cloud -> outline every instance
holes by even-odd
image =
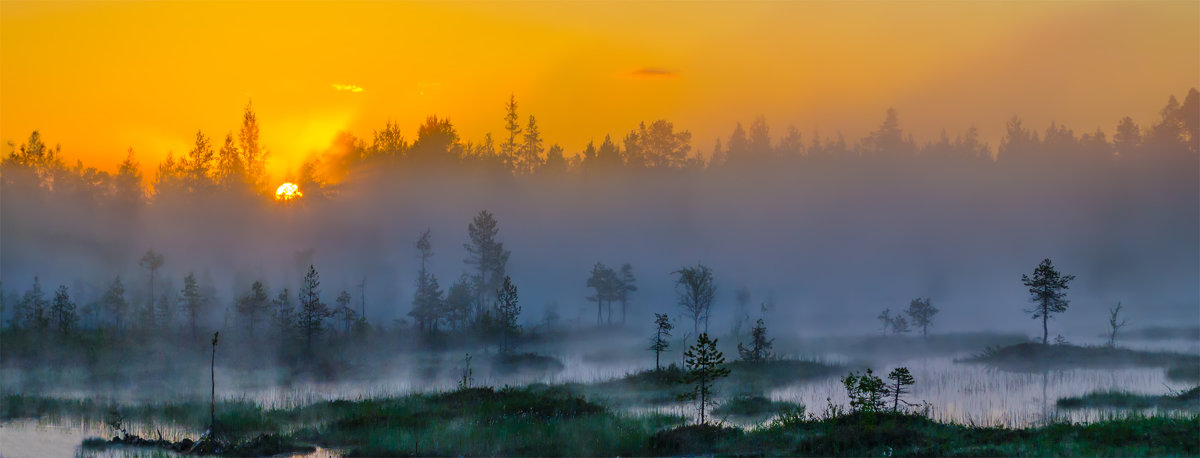
[[[345,84],[335,84],[337,83],[331,85],[335,90],[342,91],[346,91],[358,93],[359,92],[363,92],[363,88],[355,85]]]
[[[673,78],[678,76],[679,72],[671,70],[655,67],[647,67],[632,71],[630,76],[642,78]]]

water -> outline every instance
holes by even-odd
[[[926,403],[934,420],[976,425],[1017,427],[1036,426],[1051,421],[1091,422],[1125,413],[1106,409],[1059,409],[1054,405],[1059,398],[1083,395],[1095,391],[1123,391],[1146,394],[1162,394],[1189,389],[1193,384],[1167,380],[1164,368],[1085,369],[1054,370],[1038,373],[1010,372],[983,365],[954,363],[968,353],[870,363],[881,378],[894,367],[907,366],[917,381],[904,400],[916,404]],[[277,385],[270,371],[235,372],[218,367],[218,398],[253,401],[270,408],[288,408],[331,399],[360,399],[453,389],[460,378],[464,364],[461,351],[396,357],[395,369],[368,379],[327,382],[307,382]],[[480,354],[473,363],[475,386],[521,385],[531,383],[593,382],[615,378],[653,367],[653,355],[638,348],[580,346],[562,348],[530,349],[558,357],[564,364],[563,372],[503,374],[489,370]],[[140,448],[116,447],[97,452],[79,447],[85,437],[109,438],[114,434],[104,424],[63,420],[19,421],[0,424],[0,457],[92,456],[174,456],[169,452]],[[796,382],[767,392],[770,399],[804,404],[810,413],[821,414],[829,403],[845,406],[849,403],[838,375]],[[122,392],[76,388],[41,392],[48,395],[112,400],[127,403],[163,401],[161,394],[133,386]],[[1200,353],[1200,342],[1189,340],[1129,340],[1120,343],[1134,349]],[[630,414],[661,413],[694,418],[697,410],[690,404],[626,407]],[[197,438],[201,432],[169,427],[160,429],[164,439]],[[818,357],[827,362],[861,364],[863,356],[827,354]],[[156,437],[160,430],[133,424],[129,432],[146,437]],[[313,457],[337,456],[337,450],[319,449]],[[664,354],[664,364],[679,361],[678,351]],[[207,400],[207,390],[199,390],[190,397]],[[21,378],[5,368],[5,379]],[[23,392],[8,384],[5,392]],[[1102,344],[1084,339],[1083,344]]]

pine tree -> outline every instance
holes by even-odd
[[[519,122],[519,117],[517,113],[517,104],[515,101],[515,94],[510,94],[510,101],[506,104],[505,129],[508,133],[508,138],[506,142],[501,145],[501,152],[507,160],[513,161],[517,155],[518,145],[517,140],[522,131]]]
[[[933,318],[940,310],[932,306],[930,298],[916,298],[911,301],[906,312],[909,317],[912,318],[912,324],[921,328],[923,337],[927,337],[928,333],[928,328],[931,326]]]
[[[901,399],[901,396],[910,392],[905,387],[915,384],[915,380],[907,367],[899,367],[889,373],[888,378],[891,382],[887,390],[887,394],[893,397],[893,412],[898,411],[898,406],[902,403],[909,404]]]
[[[496,240],[498,232],[497,221],[492,214],[484,210],[479,213],[468,227],[469,243],[463,245],[469,256],[464,260],[467,264],[475,267],[476,272],[472,277],[475,286],[476,308],[477,315],[483,313],[488,299],[501,286],[502,280],[506,274],[506,267],[510,252],[505,250],[502,243]]]
[[[262,188],[265,183],[265,164],[269,153],[263,149],[259,142],[259,128],[256,115],[253,110],[252,103],[248,102],[244,110],[242,126],[239,132],[239,148],[242,155],[241,164],[243,168],[246,182],[251,188],[257,190]]]
[[[751,346],[747,349],[740,341],[738,344],[739,357],[744,361],[755,363],[760,363],[770,360],[773,356],[770,350],[772,348],[774,339],[768,339],[764,320],[760,317],[752,329],[752,335]]]
[[[336,299],[336,308],[334,313],[340,316],[343,322],[344,327],[343,331],[344,335],[349,335],[354,324],[358,322],[360,318],[357,312],[353,310],[350,306],[352,299],[348,291],[343,290]]]
[[[319,276],[314,266],[310,265],[299,293],[301,309],[296,321],[296,325],[305,342],[305,351],[307,355],[313,355],[313,342],[324,332],[323,321],[331,315],[327,307],[320,299],[320,283]]]
[[[543,141],[534,116],[530,115],[528,119],[528,123],[525,128],[519,158],[519,173],[531,173],[537,169],[543,164],[541,158],[543,146]]]
[[[497,291],[496,302],[494,306],[497,330],[501,337],[501,352],[507,353],[511,350],[513,340],[521,335],[522,330],[517,320],[521,310],[518,301],[518,289],[513,285],[509,276],[505,276],[501,287]]]
[[[269,309],[270,303],[267,293],[261,281],[256,281],[252,284],[250,292],[238,299],[236,306],[236,312],[244,318],[249,337],[253,339],[255,325]]]
[[[874,375],[869,367],[864,374],[860,375],[856,372],[852,372],[841,379],[850,400],[850,406],[853,411],[873,413],[882,411],[885,407],[884,397],[887,390],[886,386],[882,379]]]
[[[149,277],[149,300],[148,302],[152,304],[156,296],[155,291],[155,283],[157,275],[157,271],[165,264],[164,256],[153,249],[149,249],[139,260],[139,266],[147,270]]]
[[[670,331],[674,328],[669,319],[667,314],[663,314],[655,313],[655,321],[656,329],[655,334],[651,339],[651,345],[648,349],[655,352],[656,360],[656,371],[661,369],[660,361],[661,353],[669,349],[670,345],[668,338],[672,336]]]
[[[286,342],[290,335],[290,331],[294,325],[294,312],[288,288],[283,288],[272,302],[273,308],[273,317],[277,330],[280,343]]]
[[[1052,314],[1065,312],[1070,302],[1065,299],[1069,282],[1075,279],[1075,275],[1063,275],[1054,268],[1050,259],[1044,259],[1035,270],[1032,278],[1027,275],[1022,274],[1022,282],[1029,290],[1034,307],[1026,310],[1035,319],[1041,318],[1043,322],[1043,344],[1048,346],[1048,320]]]
[[[183,304],[184,310],[187,317],[192,338],[195,338],[197,334],[197,321],[199,316],[204,310],[208,304],[208,298],[203,294],[193,272],[189,273],[184,280],[184,286],[180,293],[180,298]]]
[[[616,282],[618,290],[618,299],[621,303],[621,325],[624,326],[626,322],[626,315],[631,293],[637,291],[636,280],[633,274],[632,264],[626,263],[621,266],[619,280]]]
[[[33,285],[31,290],[25,293],[21,305],[22,319],[26,328],[37,330],[44,330],[50,328],[50,318],[48,314],[48,310],[50,306],[50,302],[45,299],[45,294],[42,289],[40,283],[39,278],[35,275]]]
[[[119,330],[123,329],[126,315],[129,313],[129,304],[125,298],[125,288],[118,275],[109,286],[101,300],[102,306],[105,312],[109,314],[114,323],[115,327]]]
[[[697,400],[701,424],[706,423],[706,413],[707,407],[713,404],[713,386],[717,380],[730,375],[730,370],[721,366],[725,363],[723,354],[717,349],[717,339],[710,339],[707,333],[701,333],[698,337],[696,343],[684,353],[686,372],[681,382],[690,385],[692,389],[680,396],[681,400]]]
[[[76,310],[76,306],[69,296],[67,286],[61,285],[57,290],[50,311],[51,324],[61,333],[65,334],[69,332],[77,326],[79,319]]]
[[[428,271],[428,265],[433,254],[431,242],[431,230],[426,230],[420,237],[416,243],[420,260],[420,268],[418,272],[417,287],[414,293],[413,306],[409,313],[415,320],[420,331],[431,330],[436,330],[444,307],[443,295],[436,277]]]

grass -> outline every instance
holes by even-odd
[[[1134,416],[1084,425],[1064,423],[1035,428],[1017,429],[971,426],[934,422],[918,414],[890,413],[854,413],[823,420],[811,420],[755,429],[742,434],[727,433],[691,434],[688,441],[676,441],[674,449],[656,451],[666,454],[762,455],[781,456],[1051,456],[1195,455],[1200,452],[1200,438],[1195,433],[1200,427],[1200,415],[1187,418]]]
[[[685,371],[678,365],[672,364],[657,370],[650,369],[629,374],[621,378],[589,384],[571,384],[565,385],[575,392],[587,397],[621,405],[658,405],[677,402],[679,395],[687,391],[687,387],[680,383]],[[843,371],[843,367],[813,361],[791,360],[773,360],[755,363],[736,361],[724,365],[731,370],[731,375],[717,382],[716,391],[723,395],[730,395],[734,393],[753,394],[761,393],[768,389],[784,386],[806,380],[835,375]]]
[[[768,418],[777,414],[794,410],[801,405],[795,403],[780,401],[773,401],[763,396],[753,395],[737,396],[722,403],[711,412],[716,416],[723,417],[730,417],[742,419],[759,420]]]
[[[1079,408],[1108,408],[1141,409],[1155,408],[1166,409],[1200,409],[1200,385],[1182,393],[1167,395],[1146,395],[1114,391],[1089,393],[1081,397],[1072,397],[1059,399],[1056,403],[1057,407],[1070,409]]]
[[[1022,343],[1003,347],[991,347],[981,354],[958,362],[986,364],[1009,370],[1020,371],[1038,371],[1048,369],[1081,368],[1150,367],[1169,367],[1196,363],[1197,356],[1171,352],[1147,352],[1114,347],[1101,347],[1066,345],[1044,345],[1040,343]]]
[[[351,456],[414,456],[459,455],[546,456],[656,455],[672,454],[872,456],[889,455],[1005,455],[1200,455],[1200,414],[1187,417],[1149,417],[1136,415],[1089,424],[1057,424],[1036,428],[1013,429],[940,423],[918,415],[901,413],[849,414],[819,420],[808,416],[748,430],[716,425],[684,425],[683,418],[661,415],[631,415],[615,413],[560,386],[532,385],[519,388],[473,388],[449,392],[349,401],[331,401],[284,409],[263,409],[251,404],[223,403],[219,408],[233,408],[235,412],[219,411],[225,426],[244,435],[242,448],[225,449],[222,454],[268,454],[270,450],[315,445],[338,449]],[[3,398],[6,418],[43,415],[95,415],[113,406],[87,401],[69,401],[11,395]],[[133,421],[160,418],[193,424],[208,411],[205,405],[182,403],[117,408]],[[91,439],[90,446],[103,445]],[[251,435],[251,430],[268,430]]]

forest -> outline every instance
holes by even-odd
[[[1042,129],[1012,117],[995,147],[973,129],[919,141],[903,129],[901,113],[888,108],[876,130],[858,140],[788,127],[780,134],[761,116],[702,150],[687,130],[666,120],[644,122],[623,135],[603,135],[578,152],[545,142],[536,117],[522,113],[515,94],[504,104],[500,135],[464,141],[448,118],[431,116],[408,136],[393,122],[363,137],[347,132],[285,179],[267,176],[270,146],[261,144],[254,105],[245,105],[239,126],[222,137],[197,130],[191,151],[168,154],[148,177],[134,150],[111,173],[92,165],[66,163],[64,149],[36,132],[9,150],[0,167],[0,422],[81,418],[84,452],[146,446],[198,454],[330,453],[362,456],[692,454],[851,455],[1200,454],[1200,355],[1197,307],[1200,288],[1200,92],[1193,88],[1181,100],[1170,95],[1157,120],[1118,119],[1112,131],[1077,132],[1056,122]],[[965,400],[960,384],[975,384],[989,401]]]

